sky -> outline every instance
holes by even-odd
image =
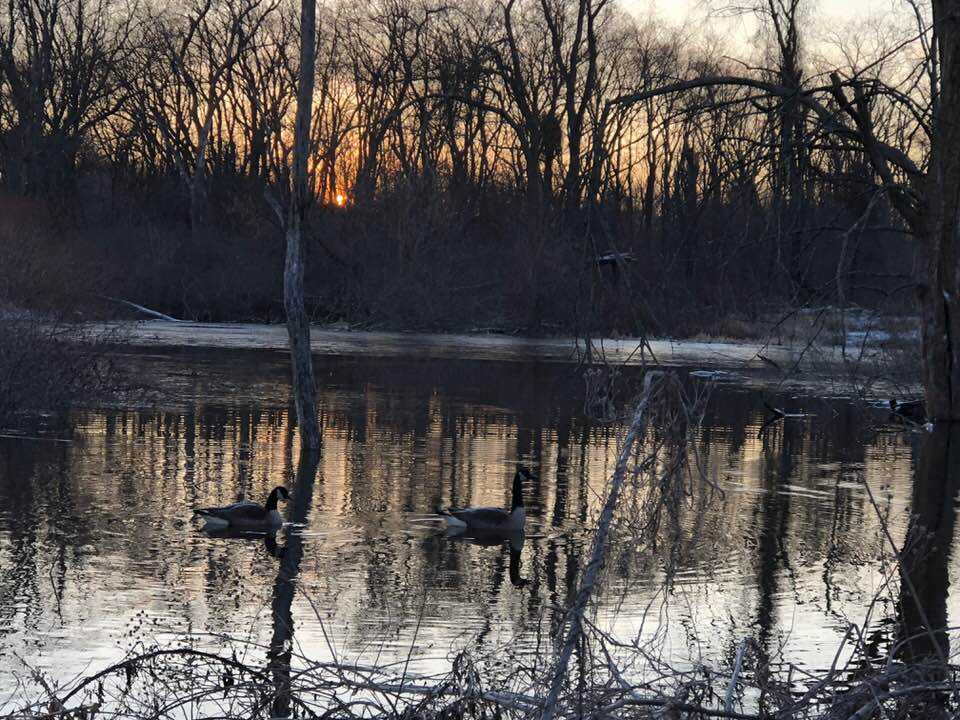
[[[652,10],[657,15],[670,22],[679,24],[689,19],[702,22],[714,12],[709,24],[713,32],[724,32],[743,40],[752,35],[755,26],[748,15],[728,19],[716,18],[716,10],[725,6],[750,5],[753,0],[621,0],[624,7],[635,15],[646,15]],[[907,9],[907,0],[814,0],[812,7],[818,25],[828,28],[855,27],[855,23],[870,18],[889,16],[893,14],[902,15]]]
[[[871,14],[889,12],[892,8],[903,6],[904,2],[896,0],[821,0],[817,3],[818,15],[829,16],[845,20],[854,20]],[[643,14],[652,7],[665,18],[676,21],[681,21],[690,16],[701,18],[705,15],[711,5],[720,5],[702,0],[623,0],[625,6],[632,11]]]
[[[891,33],[900,39],[915,32],[915,26],[907,0],[807,0],[803,3],[810,11],[812,22],[803,28],[802,43],[809,60],[819,56],[844,66],[844,54],[838,48],[842,46],[852,54],[845,59],[855,58],[862,63],[889,49]],[[725,6],[749,6],[758,0],[621,0],[622,6],[636,16],[643,17],[651,12],[671,24],[685,24],[690,21],[708,31],[712,38],[729,41],[730,56],[750,60],[756,47],[756,22],[749,12],[733,17],[719,17],[717,11]],[[742,43],[740,51],[735,48]]]

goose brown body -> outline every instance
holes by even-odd
[[[206,521],[205,529],[223,529],[228,528],[236,530],[263,531],[278,527],[282,524],[282,518],[277,508],[278,500],[289,498],[289,494],[285,487],[279,486],[272,490],[264,505],[248,500],[239,502],[223,507],[214,507],[197,509],[193,512]]]
[[[509,511],[500,508],[488,507],[475,507],[459,509],[450,509],[441,513],[445,518],[449,527],[467,530],[474,530],[500,532],[515,532],[522,529],[525,524],[526,514],[523,499],[522,483],[525,478],[532,478],[536,477],[524,466],[518,464],[513,483],[511,507]]]

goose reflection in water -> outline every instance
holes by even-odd
[[[448,540],[468,543],[481,546],[501,546],[506,544],[509,552],[509,575],[511,584],[516,587],[524,587],[530,582],[520,575],[521,563],[521,555],[525,539],[525,535],[522,529],[509,532],[495,531],[471,531],[458,527],[451,527],[447,529],[446,536]]]
[[[267,552],[271,557],[283,561],[286,551],[286,546],[278,544],[277,539],[277,531],[261,532],[241,531],[229,529],[223,529],[221,530],[206,530],[205,534],[211,538],[237,540],[262,541]]]
[[[284,558],[286,551],[286,545],[278,545],[277,541],[276,532],[271,532],[263,536],[264,545],[267,552],[272,557],[282,561]]]

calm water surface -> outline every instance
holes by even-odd
[[[582,383],[572,364],[553,362],[327,355],[317,357],[323,450],[304,523],[292,530],[304,543],[292,613],[296,649],[305,656],[353,661],[405,661],[422,670],[443,670],[457,649],[486,653],[508,644],[519,653],[535,653],[574,591],[622,427],[592,424],[583,418]],[[29,668],[38,668],[59,684],[110,663],[140,645],[187,642],[219,650],[237,646],[236,639],[268,644],[272,633],[271,599],[278,571],[277,549],[264,541],[208,537],[191,518],[193,508],[264,497],[278,483],[295,488],[298,439],[290,412],[286,357],[276,351],[155,350],[122,356],[120,362],[158,391],[122,407],[81,413],[72,442],[0,439],[0,699],[32,683]],[[707,475],[720,487],[700,520],[689,519],[695,540],[683,555],[675,582],[665,590],[664,569],[670,549],[619,541],[608,564],[596,621],[619,637],[652,639],[672,662],[728,662],[742,637],[755,637],[772,660],[816,668],[828,666],[848,621],[860,623],[882,580],[880,523],[861,483],[867,479],[898,543],[909,518],[912,439],[905,433],[863,431],[863,413],[851,402],[791,396],[734,383],[715,387],[697,441]],[[522,547],[481,546],[447,538],[432,511],[445,505],[507,505],[515,462],[533,467],[540,479],[527,485],[528,531]],[[811,416],[779,425],[758,439],[765,400]],[[876,621],[894,609],[881,599]]]

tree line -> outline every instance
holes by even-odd
[[[317,7],[308,171],[313,202],[306,238],[315,269],[306,284],[316,312],[394,324],[512,326],[691,333],[732,312],[754,316],[770,304],[897,300],[908,283],[913,250],[904,247],[893,185],[909,178],[902,162],[880,176],[858,129],[837,132],[852,105],[873,139],[923,169],[929,150],[929,123],[937,71],[928,9],[913,5],[881,46],[865,53],[854,38],[831,49],[829,68],[803,32],[812,12],[802,0],[756,0],[738,7],[714,3],[716,13],[748,12],[759,24],[750,63],[730,59],[731,48],[710,39],[708,30],[632,16],[613,0],[483,0],[450,4],[437,0],[384,0],[364,5],[333,1]],[[140,268],[121,291],[174,313],[203,317],[266,315],[278,288],[239,264],[222,279],[214,276],[237,256],[262,269],[276,205],[290,181],[300,59],[300,8],[290,0],[10,0],[0,12],[0,174],[8,192],[44,199],[69,228],[133,227],[110,241],[100,232],[73,242],[70,252],[105,258],[126,253],[125,263]],[[656,90],[695,77],[755,79],[757,85],[713,82],[666,94]],[[150,279],[158,274],[183,281],[175,293]],[[239,279],[256,299],[226,292],[231,279]],[[803,100],[814,88],[826,88],[816,107]],[[136,250],[116,248],[143,236]]]

